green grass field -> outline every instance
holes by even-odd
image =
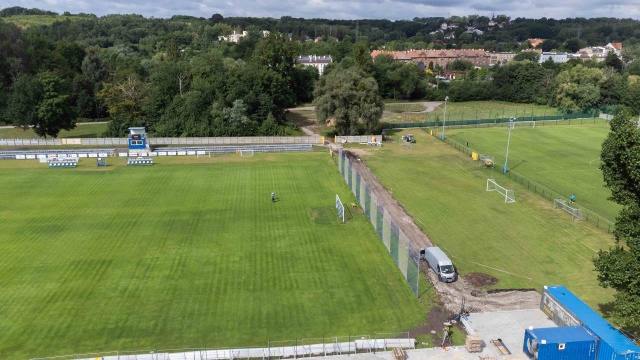
[[[11,22],[23,29],[33,26],[50,25],[54,23],[69,20],[74,21],[83,19],[83,17],[73,16],[57,15],[59,16],[51,15],[14,15],[2,19],[7,22]]]
[[[567,200],[572,193],[576,195],[577,203],[613,222],[621,207],[608,199],[610,192],[604,185],[601,171],[599,170],[601,145],[609,131],[609,124],[601,123],[590,125],[541,126],[540,122],[534,129],[526,126],[516,127],[511,133],[508,165],[511,170],[557,193]],[[448,137],[464,145],[468,142],[469,147],[483,154],[492,154],[500,170],[504,164],[508,134],[508,127],[496,128],[472,128],[447,130]]]
[[[0,359],[13,359],[99,351],[264,345],[266,341],[405,330],[423,321],[426,309],[414,296],[364,215],[357,215],[346,224],[338,223],[334,202],[336,192],[347,201],[355,201],[330,158],[324,153],[257,155],[251,158],[232,156],[216,158],[159,158],[153,167],[125,167],[123,159],[109,159],[110,167],[97,170],[91,161],[81,160],[78,169],[50,169],[33,161],[0,161],[0,291]],[[275,191],[279,201],[271,203],[270,192]]]
[[[82,125],[78,125],[73,129],[69,131],[63,130],[59,133],[58,138],[90,138],[103,137],[103,135],[107,130],[108,124],[84,124]],[[31,129],[25,130],[18,128],[0,128],[0,139],[22,139],[41,138],[37,135]]]
[[[558,114],[558,109],[546,105],[524,104],[499,101],[454,102],[448,101],[447,106],[446,121],[508,118],[512,116],[519,118],[524,118],[532,116],[549,116]],[[444,117],[444,101],[443,105],[439,106],[432,112],[416,114],[403,113],[399,114],[393,114],[382,120],[383,122],[396,123],[419,122],[441,122]],[[408,109],[402,111],[419,111],[409,107]]]
[[[416,131],[417,142],[410,151],[398,143],[385,144],[381,149],[362,148],[362,158],[382,183],[407,210],[437,246],[441,247],[449,254],[461,273],[480,272],[496,276],[500,281],[496,286],[500,288],[535,288],[539,290],[544,285],[564,284],[593,307],[612,300],[612,291],[603,289],[598,286],[591,261],[599,249],[606,248],[614,244],[613,237],[586,222],[572,222],[569,214],[553,210],[553,204],[496,172],[482,169],[477,163],[457,150],[422,131]],[[505,204],[504,199],[495,192],[486,192],[486,179],[493,176],[500,184],[515,191],[517,203]],[[392,137],[397,140],[406,132],[392,132]]]

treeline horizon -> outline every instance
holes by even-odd
[[[56,136],[60,130],[74,128],[76,121],[109,120],[108,136],[124,136],[129,126],[144,126],[156,136],[214,136],[281,135],[296,133],[295,127],[288,123],[287,108],[316,101],[319,94],[333,97],[327,104],[340,104],[340,94],[321,88],[347,80],[354,85],[343,92],[370,99],[423,100],[442,100],[446,95],[453,101],[492,100],[546,104],[567,109],[624,105],[640,110],[640,45],[636,43],[640,30],[636,21],[604,22],[597,19],[575,27],[555,20],[510,19],[500,14],[492,22],[504,25],[473,39],[460,34],[456,44],[442,39],[442,33],[427,35],[430,29],[440,28],[441,18],[424,18],[407,21],[374,20],[365,21],[331,20],[305,20],[290,18],[225,18],[217,13],[208,18],[175,16],[170,19],[146,18],[140,15],[54,15],[46,11],[14,7],[0,10],[0,115],[0,123],[25,128],[33,127],[39,136]],[[573,60],[565,64],[539,63],[535,53],[523,52],[510,64],[480,69],[465,61],[454,61],[446,68],[464,72],[464,79],[447,84],[437,81],[442,69],[429,64],[402,63],[385,56],[371,58],[371,51],[377,49],[479,47],[483,45],[515,52],[531,46],[515,39],[544,36],[546,32],[557,35],[541,44],[558,49],[582,46],[589,36],[608,42],[623,40],[625,47],[621,58],[612,53],[604,62]],[[317,69],[296,64],[297,55],[331,55],[334,61],[320,78]],[[381,109],[369,109],[370,119],[365,123],[353,117],[340,131],[351,133],[376,127]],[[448,19],[461,25],[455,31],[463,31],[463,23],[489,27],[489,17],[471,16]],[[218,36],[232,33],[235,27],[249,32],[238,44],[219,41]],[[41,15],[42,25],[35,21],[19,27],[20,15]],[[322,41],[306,41],[309,33],[320,34]],[[265,38],[261,30],[268,30],[272,33]]]

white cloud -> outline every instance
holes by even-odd
[[[477,14],[489,16],[493,13],[504,14],[513,17],[539,18],[544,17],[557,19],[579,17],[597,17],[640,18],[640,8],[636,0],[613,0],[609,1],[593,0],[572,1],[559,2],[555,0],[477,0],[472,2],[461,0],[280,0],[178,0],[104,0],[100,1],[82,0],[4,0],[2,6],[7,7],[18,6],[56,11],[60,13],[67,11],[73,13],[82,12],[93,13],[99,16],[115,13],[133,13],[156,17],[165,18],[175,15],[189,15],[208,18],[215,13],[220,13],[225,17],[242,16],[279,18],[283,16],[310,18],[345,19],[386,19],[395,20],[422,17]]]

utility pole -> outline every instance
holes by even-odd
[[[356,42],[358,41],[359,31],[359,22],[360,21],[356,20]]]

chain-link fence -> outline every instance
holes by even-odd
[[[528,190],[533,192],[552,202],[556,199],[563,199],[568,200],[565,196],[544,186],[533,180],[511,169],[506,174],[510,179],[519,183],[523,186],[526,186]],[[597,227],[604,230],[611,234],[615,228],[614,222],[613,222],[602,215],[590,209],[574,204],[571,205],[581,210],[585,220],[593,224]],[[445,139],[445,142],[451,146],[469,156],[474,152],[480,153],[479,151],[470,147],[460,143],[450,137]],[[504,164],[497,160],[492,167],[486,169],[502,173]],[[434,136],[439,137],[434,131]]]
[[[352,162],[355,159],[350,159],[342,149],[338,150],[338,167],[340,172],[355,196],[359,204],[370,221],[399,269],[417,298],[419,294],[418,290],[419,274],[419,250],[414,249],[411,241],[400,228],[394,220],[389,211],[378,198],[372,188],[357,171]]]
[[[503,112],[496,113],[495,117],[483,118],[465,118],[464,114],[447,113],[445,127],[472,127],[505,126],[514,118],[516,122],[529,121],[536,121],[536,126],[559,125],[586,124],[604,122],[607,120],[600,117],[600,115],[606,115],[596,111],[591,112],[569,113],[571,114],[562,113],[550,115],[538,115],[538,116],[514,113],[512,117],[509,113],[505,116]],[[442,115],[427,113],[425,121],[419,122],[389,123],[384,124],[384,129],[423,128],[442,128],[444,119]]]

